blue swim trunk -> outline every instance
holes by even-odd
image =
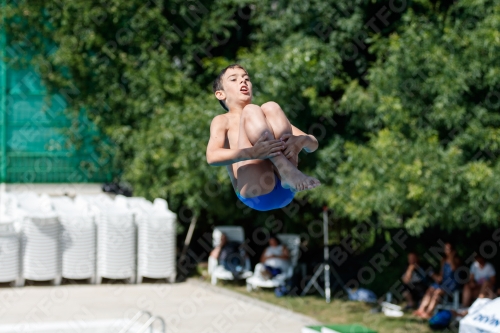
[[[282,272],[281,268],[272,267],[272,266],[265,265],[266,270],[271,274],[271,277],[275,277],[277,275],[282,273]]]
[[[284,207],[290,203],[293,200],[295,193],[289,189],[286,189],[282,187],[280,180],[275,173],[275,185],[272,191],[269,193],[255,197],[249,198],[245,198],[240,195],[239,192],[236,192],[237,197],[246,205],[251,208],[260,211],[267,211]]]

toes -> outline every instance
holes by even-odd
[[[316,187],[322,184],[321,183],[319,180],[315,179],[314,180],[314,187]]]
[[[295,185],[295,189],[294,192],[298,192],[307,190],[312,189],[320,185],[320,181],[312,177],[309,177],[309,178],[302,180],[304,181],[299,182]]]
[[[318,186],[319,185],[319,181],[318,180],[314,178],[310,178],[307,182],[306,187],[308,189],[312,189]]]

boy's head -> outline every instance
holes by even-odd
[[[229,111],[228,105],[233,103],[246,105],[250,103],[252,98],[252,85],[250,81],[250,78],[247,72],[241,65],[233,64],[223,69],[213,83],[213,91],[216,97],[219,101],[221,105],[225,110]]]

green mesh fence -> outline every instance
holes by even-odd
[[[52,96],[49,103],[45,102],[46,93],[41,80],[33,68],[18,70],[11,68],[3,62],[5,54],[0,54],[1,58],[0,65],[0,182],[15,183],[68,183],[107,182],[112,180],[113,172],[111,164],[112,160],[112,146],[108,145],[97,148],[95,142],[104,145],[106,141],[99,133],[93,124],[83,114],[70,118],[65,113],[66,104],[64,98],[59,95]],[[2,30],[0,33],[0,52],[4,53],[9,44]]]
[[[5,64],[3,60],[5,53],[6,40],[5,39],[5,32],[2,27],[4,27],[4,23],[3,10],[6,4],[5,0],[0,0],[0,183],[5,182],[7,177],[6,174],[7,165],[6,152],[6,111],[5,107],[6,101],[6,68]]]

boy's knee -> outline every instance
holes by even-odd
[[[242,111],[243,111],[242,115],[250,115],[255,113],[256,112],[262,112],[261,107],[255,104],[249,104],[245,106]]]
[[[278,103],[277,103],[273,101],[270,101],[263,104],[262,104],[261,108],[265,113],[270,112],[276,112],[281,111],[281,108]]]

